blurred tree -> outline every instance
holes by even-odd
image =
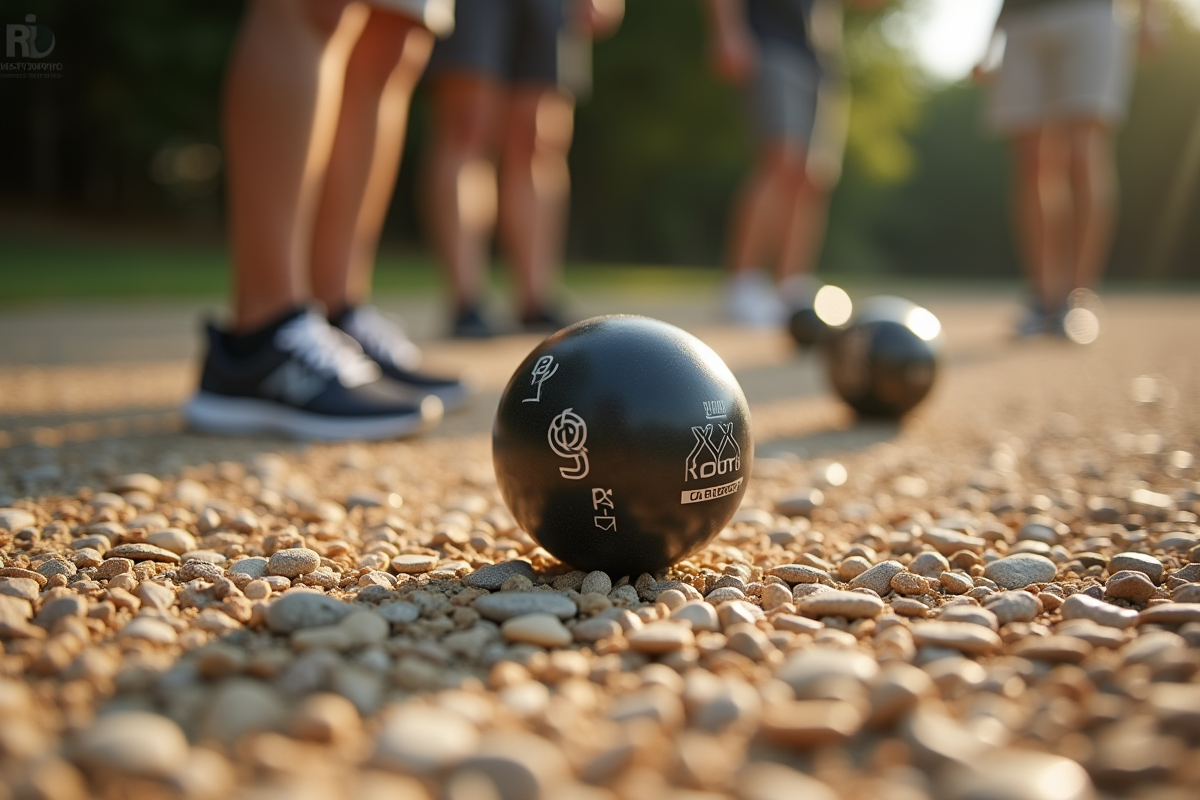
[[[574,186],[571,243],[572,254],[593,259],[669,263],[720,263],[728,210],[742,176],[750,164],[752,143],[737,91],[718,82],[711,74],[706,52],[707,37],[700,0],[643,0],[629,3],[625,22],[617,36],[595,48],[595,96],[578,110],[578,130],[571,161]],[[880,34],[881,15],[850,12],[846,24],[847,56],[855,96],[847,145],[847,171],[858,170],[855,185],[871,186],[903,180],[912,167],[912,154],[904,134],[916,122],[919,106],[911,60]],[[847,237],[839,235],[840,219],[870,201],[863,196],[838,197],[839,212],[830,232],[831,248]]]
[[[33,198],[53,208],[80,207],[94,213],[145,213],[171,206],[172,195],[155,185],[150,173],[155,154],[174,143],[217,143],[219,87],[226,55],[242,4],[236,0],[211,0],[202,4],[161,3],[156,0],[126,0],[116,5],[74,0],[0,0],[0,23],[20,22],[30,13],[55,35],[55,49],[47,59],[62,63],[61,77],[50,79],[8,79],[0,82],[7,124],[0,131],[0,147],[29,157],[0,160],[0,186],[6,199]],[[207,193],[215,198],[217,181],[212,181]]]
[[[55,34],[53,60],[64,64],[60,79],[0,79],[0,149],[11,156],[0,160],[0,200],[9,208],[41,207],[53,215],[70,209],[106,219],[173,220],[199,214],[214,227],[219,221],[219,98],[224,65],[244,2],[167,3],[149,0],[105,4],[80,0],[0,0],[0,24],[22,22],[29,13]],[[596,261],[714,264],[721,262],[728,209],[752,153],[738,92],[711,77],[700,0],[629,0],[626,21],[618,35],[594,47],[594,96],[579,107],[571,162],[574,187],[569,245],[571,257]],[[843,180],[834,196],[821,270],[960,276],[1018,274],[1009,226],[1006,147],[980,130],[980,92],[971,85],[926,86],[912,57],[883,35],[889,17],[922,0],[896,0],[882,14],[847,14],[846,44],[854,97]],[[1139,70],[1129,117],[1119,142],[1122,211],[1110,275],[1200,278],[1200,88],[1200,29],[1174,4],[1167,4],[1172,32],[1166,51]],[[419,97],[387,234],[392,241],[419,244],[414,185],[426,137],[424,101]]]

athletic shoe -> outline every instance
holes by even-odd
[[[469,306],[459,310],[456,314],[452,325],[451,334],[452,338],[484,339],[492,338],[497,334],[489,322],[485,319],[477,306]]]
[[[282,324],[270,340],[247,355],[236,355],[230,351],[228,334],[207,325],[208,346],[198,391],[183,409],[188,424],[196,430],[229,434],[274,433],[305,439],[339,440],[350,439],[389,439],[413,434],[436,424],[441,418],[444,404],[435,396],[422,396],[382,375],[379,365],[366,356],[355,340],[330,325],[322,316],[311,310],[301,312]]]
[[[729,320],[737,324],[757,328],[778,328],[783,326],[786,320],[786,309],[783,302],[768,280],[758,272],[748,272],[733,276],[727,281],[724,299],[724,313]]]
[[[520,324],[524,331],[532,333],[543,333],[550,334],[558,331],[570,324],[563,316],[556,311],[542,306],[532,313],[521,315]]]
[[[1015,329],[1014,334],[1016,338],[1021,339],[1029,338],[1040,335],[1049,331],[1052,323],[1051,317],[1046,310],[1041,301],[1035,298],[1030,300],[1026,306],[1025,310]]]
[[[398,323],[380,313],[373,305],[353,306],[336,321],[336,327],[354,339],[366,355],[378,364],[384,376],[405,385],[421,395],[433,395],[439,398],[447,411],[457,409],[465,403],[469,393],[462,380],[417,371],[421,356],[419,349],[408,337]]]

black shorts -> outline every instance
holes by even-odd
[[[526,83],[555,86],[559,81],[559,38],[565,22],[563,0],[457,0],[455,30],[449,37],[436,43],[427,72],[432,78],[442,74],[463,73],[487,77],[508,84]]]

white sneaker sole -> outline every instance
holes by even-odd
[[[443,416],[443,404],[436,396],[429,396],[422,401],[418,411],[405,414],[374,417],[338,417],[307,412],[276,402],[262,399],[229,397],[202,391],[194,395],[184,407],[185,418],[190,428],[200,432],[242,435],[249,434],[280,434],[294,438],[333,441],[357,439],[366,440],[382,440],[409,436],[435,426]]]

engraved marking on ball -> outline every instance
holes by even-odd
[[[565,479],[578,480],[583,478],[590,472],[586,446],[587,428],[585,421],[571,410],[567,408],[552,420],[548,429],[547,438],[552,451],[559,457],[570,459],[574,462],[571,466],[560,468],[560,473]]]
[[[533,397],[522,399],[522,403],[535,402],[540,402],[540,396],[543,383],[552,376],[557,371],[559,364],[554,362],[554,357],[550,355],[543,355],[538,360],[533,367],[531,375],[531,385],[537,386],[537,394]]]

